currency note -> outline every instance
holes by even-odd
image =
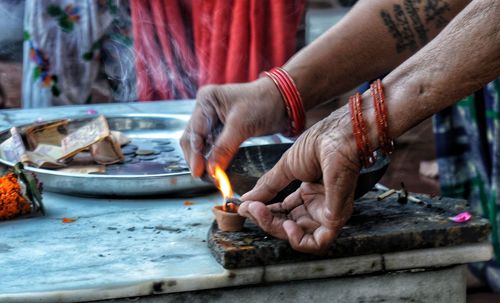
[[[62,140],[67,134],[68,119],[59,120],[52,122],[41,124],[36,125],[25,128],[24,132],[27,140],[29,150],[34,150],[40,144],[47,144],[56,146],[60,146]]]
[[[22,162],[26,161],[26,148],[23,141],[21,134],[18,128],[12,127],[10,130],[11,137],[5,140],[0,146],[0,153],[3,159],[13,163]]]
[[[111,131],[112,136],[115,141],[121,146],[122,146],[131,142],[131,140],[123,133],[119,131]]]
[[[121,150],[120,144],[115,140],[113,136],[108,136],[101,141],[90,146],[90,151],[95,162],[102,164],[113,164],[121,161],[125,158]]]
[[[105,138],[110,136],[111,134],[107,121],[105,117],[101,115],[97,118],[91,121],[74,131],[70,133],[62,139],[61,144],[63,151],[63,156],[58,160],[65,160],[70,158],[74,156],[78,153],[88,148],[92,145],[101,141]]]

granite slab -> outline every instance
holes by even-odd
[[[353,215],[334,244],[325,255],[321,256],[300,253],[293,250],[287,242],[269,236],[251,222],[247,220],[241,232],[221,232],[214,221],[208,235],[208,244],[214,257],[223,267],[231,269],[325,259],[413,250],[417,249],[442,247],[481,242],[488,238],[490,226],[487,220],[475,215],[470,221],[463,223],[452,222],[449,218],[467,209],[466,201],[440,197],[418,196],[420,203],[408,202],[403,204],[398,201],[397,194],[378,202],[376,197],[382,192],[373,191],[356,201]]]

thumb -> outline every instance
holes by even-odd
[[[354,194],[359,174],[359,167],[348,167],[342,164],[342,160],[334,159],[325,166],[323,180],[325,188],[325,201],[328,201],[326,208],[323,213],[325,223],[327,227],[336,230],[342,227],[352,214],[353,208]]]
[[[296,179],[293,174],[289,165],[288,157],[290,157],[290,149],[282,157],[274,167],[268,172],[260,178],[254,188],[249,192],[243,195],[241,198],[244,202],[249,200],[256,201],[267,202],[274,198],[277,194],[280,191]]]

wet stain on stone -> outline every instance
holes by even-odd
[[[169,255],[163,255],[157,258],[150,260],[153,262],[158,262],[166,260],[178,260],[185,259],[195,256],[191,254],[171,254]]]
[[[9,245],[2,243],[0,243],[0,253],[5,253],[10,252],[13,247]]]
[[[177,233],[180,233],[184,230],[180,228],[176,228],[168,226],[161,225],[157,225],[156,227],[155,225],[155,230],[160,231],[165,231]]]
[[[178,283],[174,280],[171,280],[167,282],[167,286],[170,287],[176,286],[177,284]]]
[[[228,278],[232,279],[236,278],[236,273],[233,272],[229,272],[228,277]]]
[[[163,281],[159,281],[161,282],[154,282],[152,287],[153,293],[155,293],[162,292],[163,290],[163,285],[164,285]]]

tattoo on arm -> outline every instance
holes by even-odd
[[[436,27],[439,28],[443,27],[447,24],[447,20],[442,16],[445,12],[450,10],[448,3],[445,2],[440,0],[428,0],[424,8],[425,12],[426,22],[434,21],[434,19],[436,23]]]
[[[405,10],[409,16],[413,24],[413,28],[416,33],[417,34],[420,41],[420,44],[423,45],[428,42],[428,38],[427,35],[428,29],[426,29],[420,18],[419,14],[418,13],[418,9],[419,9],[417,5],[420,1],[405,0],[404,2]]]
[[[401,52],[408,48],[413,51],[417,50],[417,45],[413,31],[411,29],[408,19],[404,13],[402,7],[399,5],[394,5],[394,9],[395,21],[387,11],[382,11],[381,16],[392,35],[396,40],[396,48],[398,52]]]
[[[381,10],[380,15],[384,23],[396,42],[396,49],[398,53],[408,50],[413,51],[417,50],[418,46],[422,46],[428,42],[428,34],[429,29],[425,26],[433,22],[437,28],[441,28],[445,26],[447,22],[443,15],[450,10],[448,3],[443,0],[403,0],[404,9],[399,3],[393,5],[392,15],[388,10]],[[418,13],[423,11],[422,18]],[[425,24],[421,19],[425,18]]]

